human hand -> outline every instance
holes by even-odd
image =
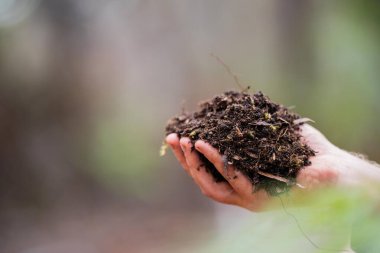
[[[192,144],[189,138],[182,138],[179,140],[176,134],[171,134],[166,137],[167,142],[184,169],[193,179],[204,195],[214,200],[222,203],[236,205],[254,211],[260,211],[271,198],[264,190],[254,191],[252,184],[247,177],[230,165],[225,168],[225,164],[221,156],[216,149],[204,141],[198,140],[195,144],[195,150],[204,155],[215,167],[218,171],[226,180],[226,182],[216,182],[210,173],[207,172],[197,153],[192,150]],[[336,147],[331,143],[317,130],[309,125],[305,124],[301,128],[302,141],[308,145],[316,152],[315,156],[310,158],[311,165],[304,167],[299,173],[296,180],[299,187],[298,191],[307,191],[328,185],[351,185],[357,182],[360,159],[353,155]]]

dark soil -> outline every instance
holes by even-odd
[[[295,183],[295,179],[298,173],[303,167],[311,164],[309,157],[315,155],[314,151],[308,146],[300,141],[300,126],[305,121],[300,116],[281,105],[274,103],[260,92],[252,95],[244,92],[229,91],[222,94],[200,104],[200,110],[193,113],[184,113],[171,119],[166,126],[166,134],[177,133],[179,137],[189,137],[193,144],[198,140],[203,140],[210,144],[219,151],[225,161],[226,166],[231,165],[248,177],[254,186],[255,191],[264,189],[271,195],[276,195],[285,192]],[[218,182],[226,180],[202,154],[201,159],[204,163],[207,171],[213,175],[214,179]]]

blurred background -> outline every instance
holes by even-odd
[[[0,252],[197,252],[194,248],[239,225],[237,217],[251,215],[243,211],[213,203],[202,196],[197,188],[181,169],[171,153],[159,158],[159,149],[163,139],[166,121],[184,108],[194,110],[199,101],[227,90],[238,89],[232,78],[210,53],[220,56],[246,85],[250,85],[254,91],[261,90],[276,101],[289,106],[294,105],[297,112],[316,121],[315,125],[335,144],[345,149],[367,154],[371,160],[380,161],[380,103],[380,2],[376,0],[282,0],[250,1],[184,0],[180,1],[126,0],[0,0]]]

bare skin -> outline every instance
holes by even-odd
[[[249,180],[232,166],[228,166],[226,171],[222,157],[217,150],[207,143],[199,140],[195,144],[195,149],[207,158],[227,181],[216,183],[212,177],[205,169],[196,152],[192,152],[192,145],[189,138],[182,138],[179,140],[176,134],[171,134],[166,137],[166,141],[169,145],[177,159],[185,170],[193,179],[204,195],[218,202],[234,205],[253,211],[261,211],[270,198],[264,190],[253,192],[252,185]],[[380,181],[380,168],[376,165],[366,161],[352,154],[342,150],[332,144],[317,130],[309,125],[303,125],[301,129],[302,140],[318,153],[310,159],[312,164],[302,169],[297,178],[298,187],[297,191],[307,191],[328,185],[337,186],[346,186],[359,185],[365,187],[370,182],[374,182],[378,184]]]

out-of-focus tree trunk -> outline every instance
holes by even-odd
[[[294,96],[293,99],[301,96],[307,100],[307,97],[312,96],[309,91],[315,79],[315,60],[313,40],[313,29],[312,25],[313,21],[313,0],[293,0],[283,1],[279,0],[277,6],[277,16],[279,27],[279,44],[280,62],[282,69],[281,75],[283,79],[284,85],[290,87],[291,91],[289,95]]]

